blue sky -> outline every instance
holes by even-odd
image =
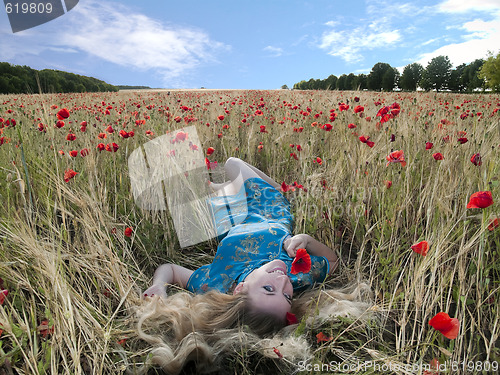
[[[425,67],[433,56],[448,55],[454,66],[487,57],[488,49],[496,54],[500,49],[500,0],[387,1],[383,0],[356,1],[316,0],[305,1],[287,0],[185,0],[181,1],[163,0],[81,0],[74,9],[53,21],[13,35],[5,10],[0,10],[0,60],[19,65],[27,65],[37,69],[57,69],[95,77],[112,84],[143,85],[158,88],[273,89],[312,78],[325,79],[329,74],[368,73],[376,62],[385,62],[401,70],[409,63],[418,62]]]

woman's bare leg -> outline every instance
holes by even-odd
[[[210,187],[216,192],[218,196],[231,195],[237,194],[240,190],[245,180],[252,178],[261,178],[276,188],[281,187],[278,183],[261,171],[238,158],[230,157],[226,162],[224,166],[226,172],[226,176],[231,180],[226,182],[218,184],[214,183],[210,183]]]
[[[238,158],[230,157],[226,162],[224,167],[227,175],[233,182],[241,173],[243,180],[256,177],[264,180],[277,189],[280,185],[270,177],[263,172],[251,165]]]

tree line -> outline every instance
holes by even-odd
[[[93,92],[118,91],[117,87],[95,78],[83,76],[62,71],[46,69],[38,71],[27,66],[12,65],[6,62],[0,62],[0,94],[45,93]]]
[[[355,90],[392,91],[396,89],[406,91],[415,91],[420,88],[426,91],[434,90],[438,91],[447,90],[455,92],[471,92],[479,90],[484,90],[488,87],[495,91],[500,91],[500,53],[495,57],[491,53],[487,60],[478,59],[468,64],[462,64],[453,69],[448,56],[439,56],[432,59],[425,68],[420,63],[412,63],[405,66],[402,74],[395,68],[386,63],[379,62],[374,65],[369,74],[343,74],[339,77],[332,75],[325,79],[312,79],[296,83],[292,88],[302,90]]]

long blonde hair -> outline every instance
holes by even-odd
[[[249,313],[248,298],[244,293],[229,295],[214,291],[196,295],[182,291],[171,295],[164,299],[156,297],[144,302],[138,311],[137,332],[138,337],[151,345],[148,358],[144,367],[135,373],[145,372],[150,366],[159,367],[169,374],[178,374],[189,361],[194,361],[199,372],[217,369],[223,356],[220,354],[241,350],[242,346],[271,358],[276,358],[275,347],[279,346],[280,354],[291,361],[306,360],[310,358],[309,345],[304,337],[290,334],[297,326],[285,326],[285,321],[277,321],[271,316]],[[292,310],[300,321],[304,317],[305,327],[312,328],[325,321],[340,316],[362,317],[371,306],[368,286],[361,284],[354,287],[332,290],[318,290],[305,293],[293,301]]]

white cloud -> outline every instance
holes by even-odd
[[[438,11],[445,13],[463,13],[473,11],[483,11],[496,10],[500,9],[500,0],[445,0],[437,6]]]
[[[500,39],[500,0],[484,0],[480,1],[460,0],[447,0],[437,6],[438,12],[445,13],[462,13],[475,11],[474,15],[477,17],[477,13],[484,13],[488,20],[479,18],[460,24],[456,24],[454,29],[462,30],[461,41],[442,46],[436,50],[422,54],[417,61],[425,67],[432,58],[441,55],[448,56],[453,65],[457,66],[464,63],[469,63],[476,59],[487,57],[489,51],[497,52],[497,50],[500,46],[498,42]]]
[[[39,55],[45,51],[52,51],[72,53],[76,51],[84,53],[88,56],[100,59],[110,63],[145,71],[154,70],[164,77],[166,81],[180,76],[200,65],[217,61],[215,57],[219,52],[228,50],[229,47],[219,42],[212,40],[206,32],[192,27],[169,25],[139,13],[122,4],[106,1],[89,0],[80,3],[73,10],[62,17],[45,25],[42,38],[37,28],[15,34],[5,35],[9,40],[0,42],[0,47],[5,47],[2,51],[6,58],[12,60],[17,56],[30,55]]]
[[[332,21],[326,23],[325,25],[333,29],[323,33],[319,47],[327,51],[331,56],[338,56],[350,63],[363,60],[362,51],[369,50],[389,46],[401,40],[402,36],[399,30],[391,30],[388,20],[382,16],[382,18],[352,29],[338,30],[339,23]]]
[[[282,55],[283,55],[283,49],[279,47],[270,46],[266,46],[263,50],[270,53],[272,57],[278,57]]]
[[[435,38],[431,39],[427,41],[422,43],[421,46],[425,46],[436,42],[441,38]]]

